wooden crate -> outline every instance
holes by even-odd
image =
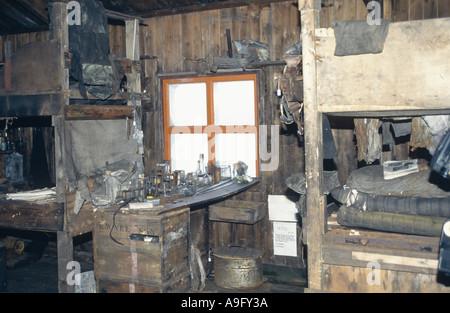
[[[114,209],[99,210],[95,213],[93,237],[94,249],[94,268],[98,292],[184,292],[190,290],[189,245],[189,226],[190,220],[189,207],[167,213],[160,210],[118,210],[113,223]],[[129,235],[146,236],[144,241],[131,239]]]
[[[209,219],[215,221],[228,222],[233,223],[254,224],[260,220],[265,217],[267,210],[267,206],[265,202],[240,201],[236,200],[226,200],[228,201],[221,202],[215,205],[211,205],[209,208]]]

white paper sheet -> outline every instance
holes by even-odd
[[[268,202],[269,220],[274,221],[281,221],[298,222],[298,211],[295,206],[295,202],[298,201],[299,196],[293,198],[282,195],[268,195]]]
[[[273,222],[273,239],[274,255],[289,256],[297,257],[297,223],[293,222]]]

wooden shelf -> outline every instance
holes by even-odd
[[[132,119],[134,116],[133,111],[133,107],[124,105],[118,106],[104,105],[68,105],[70,106],[65,106],[64,110],[65,120],[94,120],[117,119],[123,119],[128,118]]]
[[[64,209],[64,203],[51,202],[40,204],[32,202],[20,200],[0,200],[0,227],[19,229],[39,230],[46,231],[63,231]]]
[[[131,99],[131,93],[125,92],[120,92],[113,95],[106,100],[110,100],[127,101]],[[84,99],[81,94],[78,90],[74,90],[70,89],[69,90],[65,90],[63,91],[64,95],[70,99],[78,100],[82,100]],[[134,93],[135,99],[136,100],[149,100],[149,98],[144,96],[144,94],[140,93]],[[93,95],[88,93],[88,99],[93,100],[97,100],[101,101],[99,99]]]

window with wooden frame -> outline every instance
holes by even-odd
[[[201,77],[162,78],[164,124],[165,158],[171,161],[172,170],[184,170],[188,173],[196,171],[200,154],[204,155],[205,162],[217,162],[230,165],[232,170],[233,164],[241,160],[248,166],[247,174],[253,177],[259,176],[258,157],[257,74],[253,73],[205,76]]]

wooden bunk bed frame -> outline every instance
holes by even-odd
[[[90,202],[85,204],[77,216],[73,211],[76,192],[69,192],[63,168],[65,155],[64,150],[64,126],[66,120],[93,120],[134,118],[134,108],[130,100],[130,93],[120,93],[112,95],[108,100],[116,100],[120,105],[70,105],[71,100],[83,100],[78,90],[69,90],[69,77],[70,57],[68,50],[69,41],[66,3],[55,2],[53,8],[53,40],[31,43],[23,46],[13,54],[6,54],[4,88],[0,85],[0,111],[2,116],[9,117],[32,116],[52,116],[55,138],[56,202],[37,204],[29,201],[7,200],[0,201],[0,227],[57,233],[58,275],[58,292],[74,292],[74,286],[67,283],[67,277],[73,268],[67,269],[68,262],[73,261],[73,238],[79,235],[91,232],[93,228],[93,212]],[[136,106],[140,106],[144,98],[141,93],[139,53],[139,20],[125,19],[127,37],[126,44],[126,59],[121,60],[128,66],[124,66],[127,81],[132,83]],[[122,105],[125,101],[129,105]]]
[[[301,15],[302,64],[304,85],[305,131],[305,160],[307,188],[307,212],[303,225],[307,227],[306,237],[308,250],[308,291],[365,292],[449,292],[450,288],[436,282],[439,238],[414,236],[357,229],[361,236],[351,236],[350,228],[340,227],[328,231],[326,211],[327,205],[322,186],[323,173],[322,114],[357,117],[421,116],[422,115],[450,114],[450,92],[446,80],[450,75],[450,67],[442,62],[450,56],[450,36],[448,32],[450,22],[448,18],[391,23],[382,53],[334,57],[335,41],[333,28],[319,29],[320,0],[299,0]],[[368,278],[374,268],[368,266],[371,261],[379,262],[380,284],[368,284]]]

